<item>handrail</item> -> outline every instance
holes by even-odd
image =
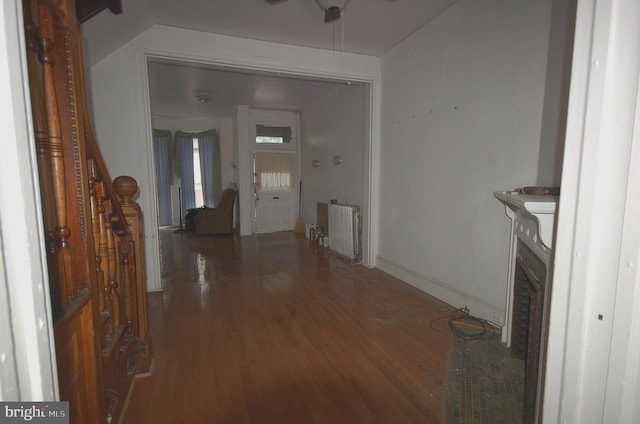
[[[149,370],[151,359],[151,341],[148,329],[142,211],[132,198],[139,188],[132,177],[120,177],[112,181],[91,129],[86,102],[79,25],[73,13],[74,0],[23,0],[27,48],[27,59],[44,227],[46,235],[47,265],[52,306],[61,399],[70,401],[70,419],[72,423],[117,421],[135,374]]]

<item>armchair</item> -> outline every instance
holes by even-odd
[[[236,194],[236,190],[232,188],[226,188],[221,195],[221,199],[216,208],[206,208],[200,211],[195,219],[197,234],[230,234],[233,230],[233,211]]]

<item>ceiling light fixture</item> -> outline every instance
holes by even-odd
[[[199,93],[194,96],[195,100],[200,103],[207,103],[212,101],[213,99],[213,97],[207,93]]]
[[[327,11],[333,8],[337,8],[339,10],[337,11],[344,10],[348,4],[350,0],[316,0],[316,2],[321,9],[325,11]]]
[[[316,2],[321,9],[325,12],[324,20],[325,24],[338,20],[341,16],[341,12],[344,11],[350,0],[316,0]]]

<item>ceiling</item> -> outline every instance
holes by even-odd
[[[153,116],[177,119],[188,119],[208,117],[234,117],[237,112],[237,105],[246,105],[256,109],[298,111],[311,104],[339,85],[347,85],[347,82],[320,81],[280,74],[266,73],[251,73],[200,64],[193,64],[163,60],[156,60],[149,63],[149,91]],[[210,100],[206,102],[198,101],[195,96],[202,96]]]
[[[155,23],[235,36],[333,50],[342,50],[344,44],[344,51],[369,55],[380,56],[455,2],[455,0],[350,0],[341,15],[341,19],[328,24],[324,24],[324,13],[315,0],[286,0],[272,5],[263,0],[218,0],[214,1],[192,0],[153,0],[151,4]],[[338,6],[345,0],[334,0]]]
[[[123,12],[120,16],[105,10],[82,25],[85,59],[90,67],[155,23],[159,24],[253,39],[369,55],[380,56],[455,3],[458,0],[350,0],[342,13],[340,20],[325,25],[323,11],[314,0],[285,0],[273,5],[262,0],[122,0]],[[244,104],[257,108],[288,110],[299,110],[325,94],[336,85],[330,82],[305,80],[271,74],[253,75],[200,65],[169,63],[165,62],[149,63],[150,92],[153,115],[166,117],[233,116],[235,105]],[[195,102],[194,97],[199,92],[207,92],[214,100],[206,104]],[[345,0],[335,0],[338,5]]]

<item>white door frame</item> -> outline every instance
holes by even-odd
[[[28,72],[26,64],[22,4],[20,0],[3,1],[0,10],[0,44],[0,88],[5,95],[0,97],[0,126],[3,130],[2,153],[0,157],[0,393],[0,401],[59,400],[58,386],[52,315],[50,303],[40,196],[36,167],[35,138],[33,134],[29,96]]]
[[[301,132],[300,123],[300,115],[296,112],[285,112],[253,109],[249,109],[249,139],[247,141],[251,147],[251,154],[250,171],[251,175],[250,184],[248,188],[251,192],[252,232],[257,234],[257,207],[254,186],[254,172],[255,154],[259,152],[290,152],[295,155],[296,171],[296,177],[294,199],[294,207],[298,210],[300,200],[298,195],[301,166],[300,160],[301,156],[301,149],[300,136]],[[255,143],[256,135],[256,125],[268,125],[288,127],[292,128],[292,137],[291,144],[286,146],[272,145],[258,145]],[[244,172],[241,167],[240,172]]]
[[[637,219],[640,208],[640,94],[639,85],[640,65],[640,3],[636,0],[578,0],[565,146],[554,258],[553,278],[542,423],[636,423],[640,421],[640,276],[637,268],[640,257],[640,226]]]

